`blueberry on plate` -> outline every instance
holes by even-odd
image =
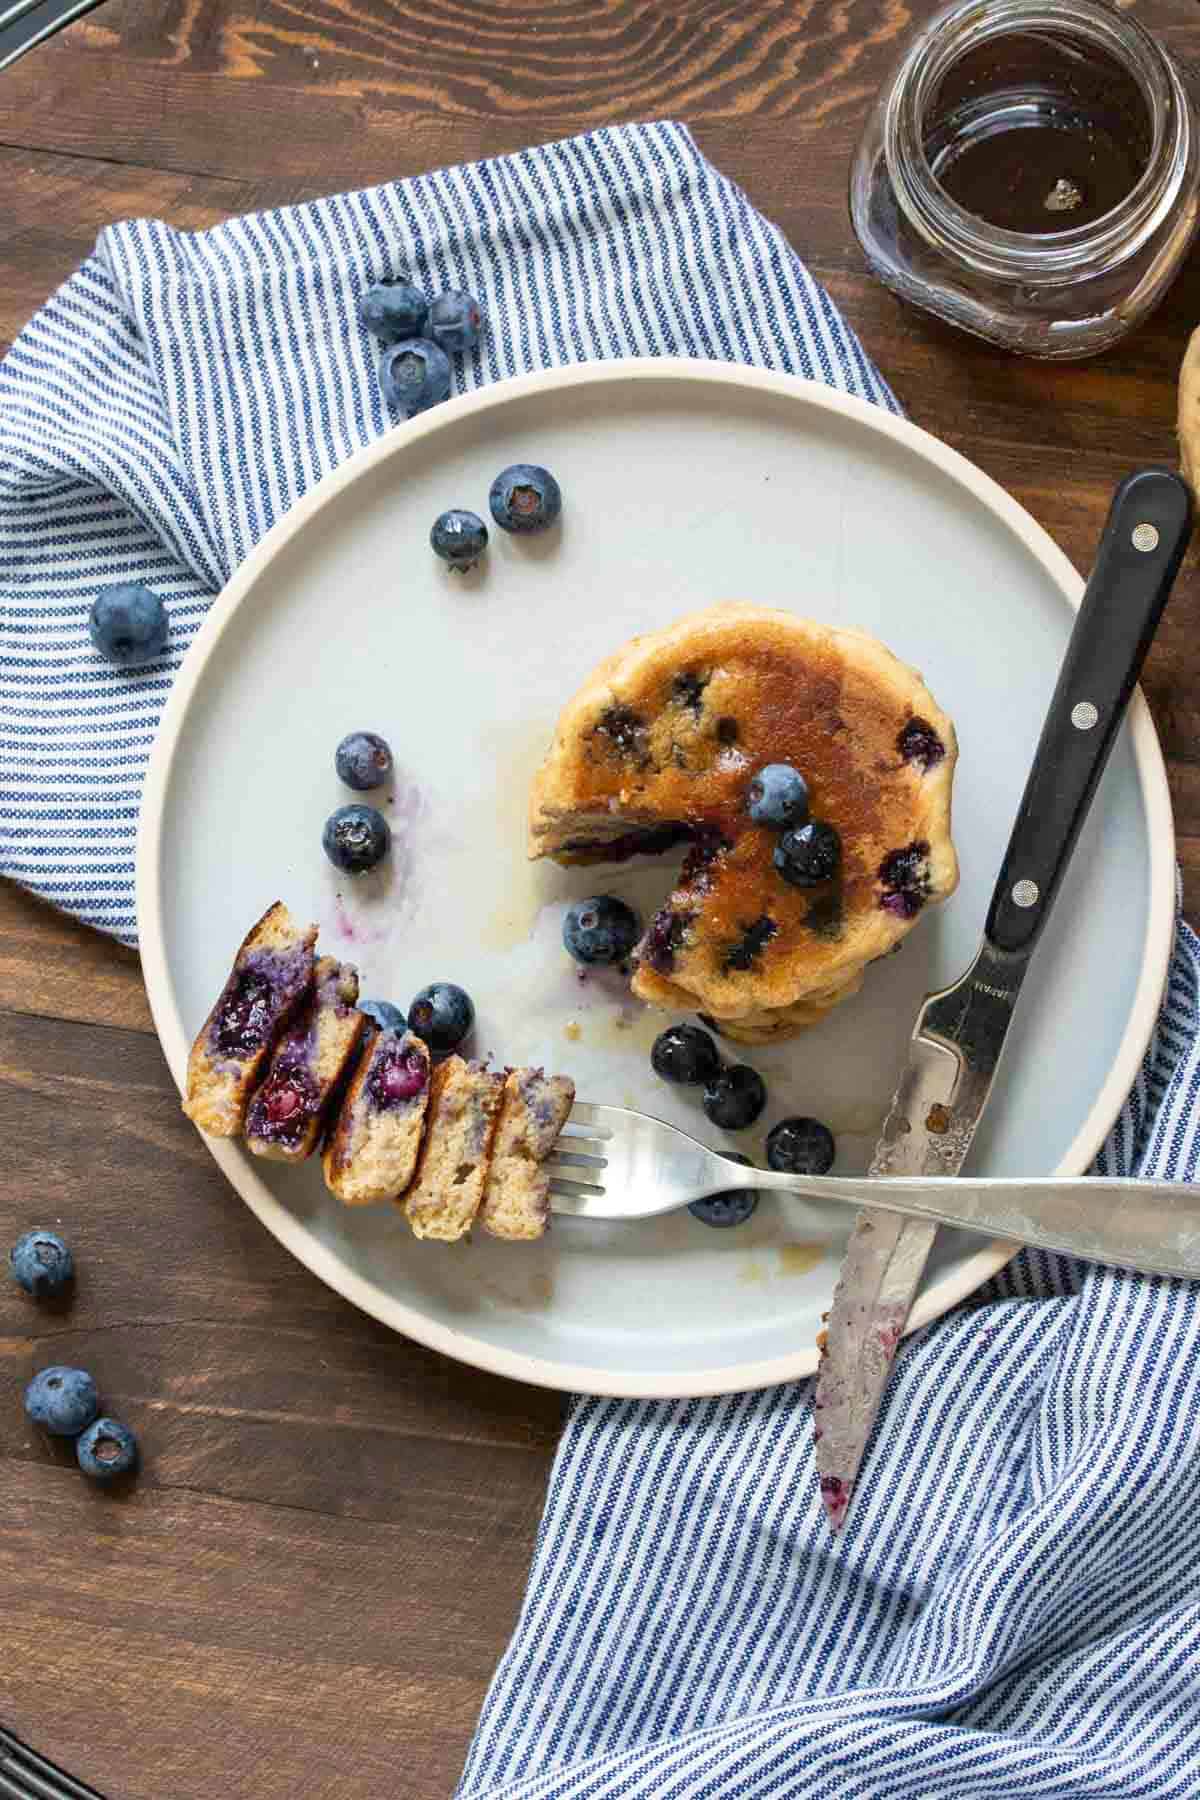
[[[340,780],[357,791],[367,791],[379,786],[391,776],[393,769],[393,759],[389,744],[380,736],[372,732],[358,731],[349,734],[340,741],[335,754],[335,769]]]
[[[407,1018],[408,1027],[435,1054],[444,1054],[455,1050],[467,1036],[474,1024],[475,1012],[473,1001],[463,988],[451,982],[438,981],[422,989],[411,1003]]]
[[[651,1051],[651,1062],[655,1073],[665,1080],[682,1085],[700,1085],[714,1078],[721,1068],[721,1059],[717,1047],[708,1033],[695,1026],[683,1024],[667,1028],[656,1038]]]
[[[754,1124],[763,1111],[767,1098],[765,1085],[759,1073],[748,1065],[738,1064],[723,1069],[707,1083],[703,1097],[704,1112],[713,1124],[724,1130],[733,1131],[745,1129]]]
[[[425,331],[430,306],[421,291],[407,280],[398,279],[375,284],[360,296],[358,308],[361,324],[385,345],[393,345],[402,341],[422,337]]]
[[[489,494],[489,506],[495,522],[507,532],[520,534],[537,532],[548,528],[561,513],[562,497],[558,482],[546,469],[535,465],[516,464],[505,469],[493,481]]]
[[[804,887],[819,885],[832,879],[838,872],[841,860],[841,841],[836,829],[824,821],[812,820],[801,827],[787,831],[780,839],[772,853],[775,869],[793,886]]]
[[[137,667],[153,661],[163,653],[168,639],[168,615],[162,599],[142,583],[120,583],[103,589],[97,596],[89,612],[88,627],[92,644],[103,657],[124,667]]]
[[[803,776],[792,765],[777,763],[764,766],[750,782],[747,791],[747,809],[752,820],[759,824],[784,829],[804,823],[808,815],[808,788]]]
[[[435,554],[459,571],[466,571],[476,564],[486,548],[489,534],[486,525],[474,512],[462,509],[452,509],[442,513],[435,521],[430,533],[430,542]]]
[[[357,1010],[363,1013],[369,1018],[382,1030],[395,1030],[403,1033],[407,1025],[406,1017],[402,1010],[391,1003],[385,1001],[360,999],[357,1003]]]
[[[64,1366],[51,1366],[38,1372],[26,1386],[23,1405],[29,1418],[54,1436],[75,1437],[95,1420],[99,1411],[98,1393],[93,1378],[85,1370]]]
[[[773,1127],[766,1140],[766,1155],[768,1166],[775,1171],[800,1175],[824,1175],[833,1167],[836,1151],[834,1136],[824,1124],[811,1117],[798,1116],[784,1119]]]
[[[436,296],[429,309],[428,336],[444,350],[451,353],[463,352],[473,347],[478,341],[484,319],[479,304],[472,296],[462,291],[449,290]]]
[[[390,847],[391,835],[387,822],[377,809],[360,803],[354,803],[338,809],[326,820],[321,841],[326,854],[337,869],[350,874],[364,873],[376,867],[386,855]]]
[[[61,1293],[73,1279],[74,1265],[71,1250],[58,1235],[47,1230],[32,1230],[22,1235],[9,1252],[9,1262],[14,1278],[25,1292],[37,1298],[47,1298]]]
[[[385,400],[389,407],[410,419],[447,399],[451,388],[451,365],[445,353],[437,344],[425,339],[414,338],[397,343],[386,350],[380,364],[380,376]]]
[[[743,1189],[707,1196],[689,1204],[688,1211],[701,1223],[716,1228],[729,1228],[746,1222],[756,1210],[760,1196],[757,1191]],[[753,1167],[749,1158],[740,1153],[721,1151],[726,1160]]]
[[[567,909],[562,929],[564,947],[576,961],[588,966],[618,964],[629,956],[640,934],[640,922],[636,913],[622,900],[612,895],[598,895],[576,901]]]
[[[98,1419],[83,1432],[76,1442],[76,1454],[78,1465],[84,1474],[99,1482],[109,1482],[133,1469],[137,1464],[139,1456],[137,1439],[131,1430],[116,1420],[106,1417]]]

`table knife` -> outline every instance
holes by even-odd
[[[927,997],[917,1017],[906,1063],[870,1167],[872,1177],[959,1174],[992,1086],[1024,979],[1180,565],[1191,531],[1191,497],[1186,483],[1171,471],[1149,468],[1126,477],[1115,493],[990,904],[981,947],[967,972],[954,984]],[[822,1501],[832,1529],[841,1528],[901,1336],[938,1228],[934,1223],[867,1209],[857,1216],[823,1334],[815,1401],[816,1457]]]
[[[7,4],[0,0],[0,70],[12,64],[22,55],[99,4],[102,0],[8,0]]]

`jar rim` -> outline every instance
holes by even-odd
[[[1133,255],[1157,231],[1178,197],[1189,155],[1190,114],[1178,70],[1143,25],[1097,0],[958,0],[934,20],[903,59],[891,88],[883,124],[883,151],[897,200],[916,229],[934,243],[950,246],[982,270],[1004,278],[1018,278],[1035,284],[1077,279],[1101,265]],[[1107,52],[1134,76],[1146,106],[1153,135],[1147,165],[1129,193],[1095,221],[1056,232],[1026,233],[990,225],[953,199],[934,174],[925,146],[925,112],[942,79],[968,51],[1002,36],[1041,28],[1062,38],[1081,38]]]

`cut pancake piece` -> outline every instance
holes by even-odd
[[[241,943],[230,975],[193,1044],[189,1057],[184,1112],[208,1135],[235,1137],[242,1129],[250,1097],[263,1076],[274,1045],[310,996],[314,977],[314,950],[318,926],[297,926],[283,902],[275,902]]]
[[[307,1006],[277,1045],[265,1080],[252,1097],[246,1116],[245,1136],[248,1147],[254,1155],[289,1162],[301,1162],[312,1154],[352,1066],[370,1021],[356,1009],[358,982],[356,969],[329,956],[316,962],[314,992]]]
[[[432,1075],[425,1135],[415,1179],[402,1204],[416,1237],[454,1241],[465,1235],[475,1218],[483,1194],[504,1085],[504,1076],[454,1054],[438,1065]]]
[[[430,1095],[430,1058],[425,1044],[411,1032],[372,1030],[356,1073],[352,1079],[324,1153],[323,1164],[327,1187],[346,1204],[366,1204],[399,1197],[411,1181],[420,1150],[422,1130]]]
[[[485,1229],[500,1239],[525,1240],[541,1236],[547,1228],[550,1209],[550,1177],[544,1165],[571,1110],[575,1094],[574,1082],[564,1076],[546,1077],[540,1068],[511,1069],[506,1077],[490,1167],[484,1189],[480,1218]]]

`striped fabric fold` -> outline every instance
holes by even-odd
[[[811,1383],[689,1403],[575,1399],[562,1437],[520,1621],[488,1696],[458,1794],[462,1800],[982,1800],[1200,1796],[1200,1353],[1196,1289],[1027,1253],[985,1291],[904,1346],[848,1528],[834,1541],[820,1516],[811,1449]],[[0,870],[80,918],[134,944],[133,857],[142,775],[168,686],[212,598],[256,542],[315,481],[390,426],[354,301],[368,282],[405,272],[427,287],[465,287],[482,299],[491,326],[479,348],[455,363],[456,392],[520,372],[596,357],[673,354],[746,361],[823,381],[895,410],[895,401],[839,314],[784,241],[673,123],[607,130],[500,159],[182,234],[155,220],[118,224],[21,334],[0,370]],[[1159,1033],[1100,1162],[1105,1171],[1194,1178],[1199,1142],[1200,941],[1181,923]],[[145,579],[167,600],[172,629],[166,655],[138,674],[115,672],[90,649],[85,615],[99,586]]]
[[[481,299],[490,325],[477,350],[454,360],[457,393],[515,374],[599,357],[681,355],[749,362],[823,381],[895,409],[889,390],[838,313],[781,237],[697,151],[686,129],[670,123],[606,130],[495,160],[232,221],[194,235],[145,219],[103,231],[94,254],[22,331],[0,368],[0,872],[126,943],[136,943],[133,891],[136,819],[143,772],[166,692],[211,599],[270,526],[324,474],[389,428],[370,340],[356,321],[356,298],[369,283],[406,273],[428,290],[461,286]],[[113,671],[88,643],[86,613],[98,588],[121,579],[147,580],[166,600],[172,625],[167,653],[141,673]]]

